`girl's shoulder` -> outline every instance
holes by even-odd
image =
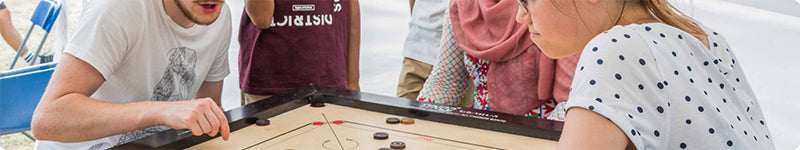
[[[656,41],[652,41],[650,35],[645,33],[646,32],[653,31],[653,28],[647,25],[633,24],[635,25],[615,26],[608,30],[596,36],[586,44],[581,55],[581,59],[597,57],[604,58],[614,58],[618,57],[619,61],[623,61],[633,59],[639,59],[645,57],[650,57],[646,61],[651,60],[652,55],[648,50],[653,48],[651,45],[659,42]]]
[[[677,53],[707,53],[710,47],[711,52],[724,51],[730,51],[724,38],[718,33],[703,25],[698,23],[708,35],[709,47],[706,47],[701,41],[690,34],[684,31],[669,25],[661,23],[647,23],[643,24],[632,24],[623,26],[619,25],[612,28],[594,37],[584,48],[583,53],[599,53],[599,55],[614,55],[621,54],[634,55],[638,57],[669,56],[673,56]]]

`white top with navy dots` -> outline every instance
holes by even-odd
[[[736,59],[725,40],[717,33],[705,28],[705,32],[709,35],[710,50],[692,35],[671,26],[661,23],[648,23],[623,26],[616,26],[591,40],[583,50],[573,82],[567,108],[579,107],[591,110],[608,118],[623,130],[637,149],[774,149],[761,109]]]

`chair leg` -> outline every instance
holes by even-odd
[[[45,33],[39,45],[39,46],[36,51],[34,56],[36,57],[32,60],[35,60],[32,62],[37,62],[41,61],[39,57],[41,50],[42,49],[44,44],[46,41],[47,37],[49,34],[49,32],[45,32]]]
[[[35,26],[35,25],[33,22],[29,30],[26,35],[26,36],[20,45],[18,50],[17,51],[16,58],[15,56],[13,61],[14,62],[12,62],[9,70],[13,70],[14,67],[17,61],[21,54],[21,52],[24,48],[27,41],[31,33]]]
[[[21,132],[21,133],[33,141],[37,141],[36,140],[28,131],[23,131],[25,132]]]

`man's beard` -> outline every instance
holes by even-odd
[[[191,21],[197,24],[204,25],[208,25],[216,21],[217,18],[207,22],[202,22],[192,13],[182,5],[179,0],[174,0],[174,1],[183,13],[185,17],[186,17]],[[206,1],[219,1],[217,0],[203,0]],[[221,6],[216,6],[219,7],[221,12]]]

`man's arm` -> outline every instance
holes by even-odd
[[[225,80],[220,80],[222,81],[212,82],[204,81],[195,95],[195,99],[209,98],[213,100],[217,108],[219,108],[219,115],[222,115],[224,119],[224,111],[222,108],[221,96],[222,92],[223,82]],[[215,114],[216,116],[218,111],[214,111],[211,113],[204,113],[206,116],[205,117],[209,122],[208,126],[212,128],[211,135],[216,135],[216,133],[220,131],[219,128],[223,124],[227,125],[227,119],[223,120],[216,120]]]
[[[589,110],[581,108],[572,108],[567,111],[566,121],[558,145],[558,149],[574,149],[578,150],[587,149],[620,149],[633,148],[633,146],[623,131],[608,119],[601,115]]]
[[[351,4],[351,22],[350,37],[348,47],[347,77],[348,84],[347,87],[349,90],[360,91],[359,79],[360,77],[359,66],[360,32],[360,11],[359,7],[358,0],[352,0],[350,4]]]
[[[223,86],[223,81],[211,82],[206,81],[202,83],[196,95],[195,94],[195,99],[204,98],[210,98],[214,100],[216,104],[217,105],[221,107],[222,105],[221,101],[221,97]]]
[[[10,12],[7,8],[5,9],[0,9],[0,35],[8,44],[12,48],[16,51],[20,47],[21,43],[22,40],[20,35],[17,31],[11,20],[11,16]],[[27,48],[24,48],[21,53],[21,54],[25,54],[27,52]]]
[[[413,8],[416,0],[409,0],[410,12],[411,13],[413,14]]]
[[[129,103],[110,103],[97,100],[89,97],[96,91],[105,80],[103,76],[91,65],[67,53],[57,66],[45,92],[33,115],[31,129],[35,138],[39,140],[47,140],[63,142],[73,142],[86,141],[157,125],[164,125],[177,129],[189,128],[194,135],[208,134],[214,136],[219,131],[226,141],[229,136],[229,128],[225,116],[212,100],[207,98],[188,101],[166,102],[149,101]],[[213,122],[217,122],[216,126]]]
[[[274,10],[274,0],[246,0],[245,9],[251,20],[257,27],[264,29],[268,29],[270,26],[273,18]]]

